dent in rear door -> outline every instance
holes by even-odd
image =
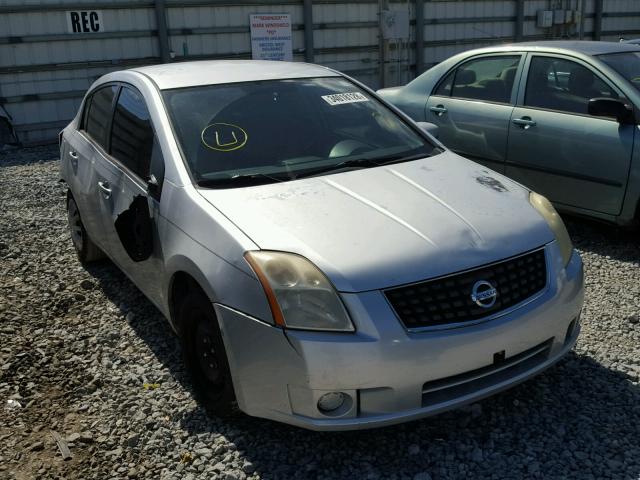
[[[66,164],[67,181],[79,209],[83,224],[89,235],[96,244],[101,245],[100,234],[102,229],[101,225],[99,202],[97,191],[97,178],[93,160],[95,148],[85,135],[74,130],[65,132],[65,140],[68,145],[63,153]]]

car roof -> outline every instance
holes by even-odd
[[[560,40],[558,41],[541,41],[517,43],[506,45],[511,49],[539,50],[550,51],[570,51],[592,56],[611,53],[617,53],[629,51],[640,51],[640,46],[626,43],[601,41],[582,41]]]
[[[323,66],[299,62],[291,62],[252,60],[214,60],[204,61],[178,62],[133,68],[129,70],[143,74],[152,79],[161,90],[206,85],[268,80],[318,77],[339,76],[338,72]]]

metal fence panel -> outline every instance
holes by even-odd
[[[567,37],[589,39],[599,30],[603,39],[616,41],[619,36],[640,37],[640,0],[603,0],[602,23],[597,31],[596,0],[527,0],[522,3],[522,27],[517,24],[519,0],[357,0],[349,2],[340,0],[312,0],[314,61],[343,71],[375,88],[403,83],[414,77],[417,58],[421,68],[427,68],[462,50],[514,41],[519,32],[523,40]],[[98,77],[113,70],[160,62],[163,51],[160,47],[154,0],[0,0],[0,102],[11,115],[22,140],[27,144],[54,139],[57,132],[72,116],[88,86]],[[292,17],[294,60],[301,61],[311,52],[305,51],[304,14],[303,0],[252,0],[235,3],[231,0],[165,0],[168,47],[177,61],[213,58],[251,58],[249,13],[289,13]],[[409,9],[411,24],[409,41],[380,42],[380,9]],[[536,17],[538,10],[546,10],[560,3],[564,8],[583,10],[582,20],[578,24],[542,29],[537,27]],[[75,34],[67,32],[67,10],[101,10],[104,32]],[[421,25],[422,45],[416,44],[416,25]],[[418,3],[423,9],[423,19],[414,18]]]

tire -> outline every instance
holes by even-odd
[[[235,396],[227,357],[219,325],[212,304],[203,292],[193,292],[188,294],[183,298],[178,307],[178,319],[181,331],[181,340],[185,364],[190,375],[196,396],[200,403],[210,415],[221,417],[229,416],[235,412]]]
[[[86,231],[81,218],[80,213],[74,198],[69,191],[67,198],[67,206],[68,226],[72,241],[78,257],[82,264],[90,263],[105,258],[104,253],[95,244],[91,239]]]

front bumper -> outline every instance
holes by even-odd
[[[582,261],[576,252],[565,269],[558,263],[559,253],[555,242],[547,246],[548,286],[544,294],[510,313],[486,322],[455,329],[416,333],[408,332],[397,319],[380,291],[341,295],[356,325],[356,333],[331,333],[283,330],[219,304],[215,305],[224,338],[239,406],[247,414],[271,419],[315,430],[350,430],[383,426],[428,416],[472,402],[510,387],[535,375],[557,362],[574,346],[579,332],[579,317],[584,298]],[[323,414],[317,408],[318,399],[325,393],[333,391],[345,392],[353,401],[333,415]]]

